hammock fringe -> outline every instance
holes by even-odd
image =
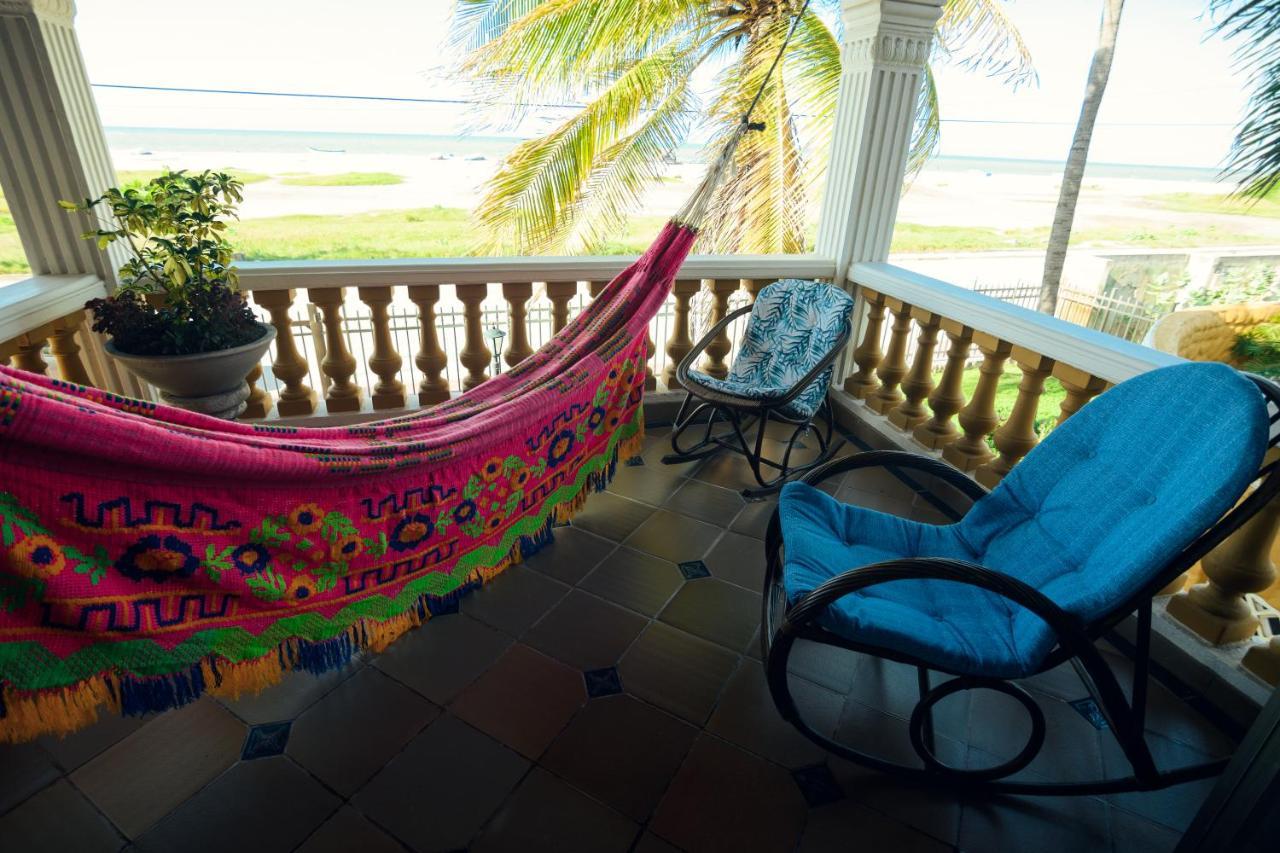
[[[317,675],[346,666],[358,652],[380,653],[404,634],[435,616],[458,612],[461,598],[553,542],[553,528],[566,522],[584,506],[590,494],[605,490],[616,472],[618,461],[639,455],[644,445],[643,420],[637,432],[618,444],[604,469],[589,475],[576,495],[549,509],[545,523],[534,535],[518,538],[508,555],[494,565],[476,569],[461,587],[445,595],[423,595],[404,612],[382,620],[361,619],[336,637],[316,642],[292,637],[257,658],[233,663],[211,655],[183,672],[155,677],[129,676],[106,672],[64,688],[22,692],[5,685],[0,691],[0,743],[21,743],[49,733],[62,737],[97,721],[103,710],[131,717],[169,710],[191,703],[206,694],[231,700],[278,684],[287,672],[301,670]]]

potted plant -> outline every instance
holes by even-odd
[[[85,304],[94,316],[93,330],[111,336],[104,349],[139,377],[159,388],[166,403],[224,418],[234,418],[244,410],[249,391],[245,378],[275,338],[275,328],[257,321],[238,288],[231,248],[225,237],[226,218],[236,216],[236,206],[242,199],[242,184],[229,174],[207,171],[195,174],[171,170],[140,186],[108,189],[102,196],[79,203],[59,202],[67,210],[98,216],[97,227],[83,234],[103,248],[122,241],[131,256],[120,268],[120,285],[112,296]]]

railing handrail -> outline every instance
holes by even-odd
[[[64,317],[83,307],[87,300],[108,295],[104,282],[95,275],[37,275],[0,287],[0,342],[14,339],[46,324]]]
[[[238,262],[242,288],[253,291],[281,290],[306,287],[334,287],[441,284],[472,284],[539,281],[598,281],[610,279],[635,260],[636,255],[563,257],[559,256],[390,259],[380,260],[286,261]],[[832,278],[835,272],[835,259],[811,254],[795,255],[773,254],[765,255],[691,255],[679,272],[679,278]]]
[[[1110,382],[1119,382],[1158,367],[1182,362],[1180,357],[1137,344],[960,287],[887,263],[858,263],[850,270],[850,281],[924,310],[936,313],[979,331],[991,334],[1013,345],[1022,347]]]

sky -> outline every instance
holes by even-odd
[[[468,85],[450,72],[456,57],[445,45],[453,3],[447,0],[223,0],[215,5],[200,0],[78,0],[77,28],[91,83],[426,98],[467,98]],[[1091,161],[1208,167],[1221,165],[1247,98],[1246,81],[1233,70],[1232,46],[1209,34],[1205,0],[1127,0],[1114,64],[1091,152]],[[1027,42],[1039,74],[1039,85],[1012,90],[1001,82],[942,63],[935,68],[943,118],[942,155],[1062,160],[1068,148],[1098,30],[1101,3],[1096,0],[1010,0],[1005,7]],[[452,134],[475,125],[476,115],[454,106],[126,91],[95,88],[104,125],[122,127],[171,127],[348,132]],[[522,125],[521,132],[547,126],[544,121]]]

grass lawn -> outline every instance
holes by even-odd
[[[1280,218],[1280,189],[1275,189],[1266,197],[1255,201],[1238,199],[1225,194],[1215,195],[1196,193],[1178,193],[1148,196],[1146,200],[1156,206],[1171,210],[1199,213],[1213,213]]]
[[[385,172],[347,172],[349,173],[315,175],[311,174],[281,177],[281,183],[290,186],[376,186],[393,185],[403,183],[405,179],[401,175]]]
[[[141,184],[145,183],[162,174],[162,170],[123,170],[116,173],[121,186],[135,182]],[[217,171],[226,172],[237,178],[242,183],[246,185],[264,182],[270,179],[271,175],[263,173],[252,172],[231,167],[223,167]]]

